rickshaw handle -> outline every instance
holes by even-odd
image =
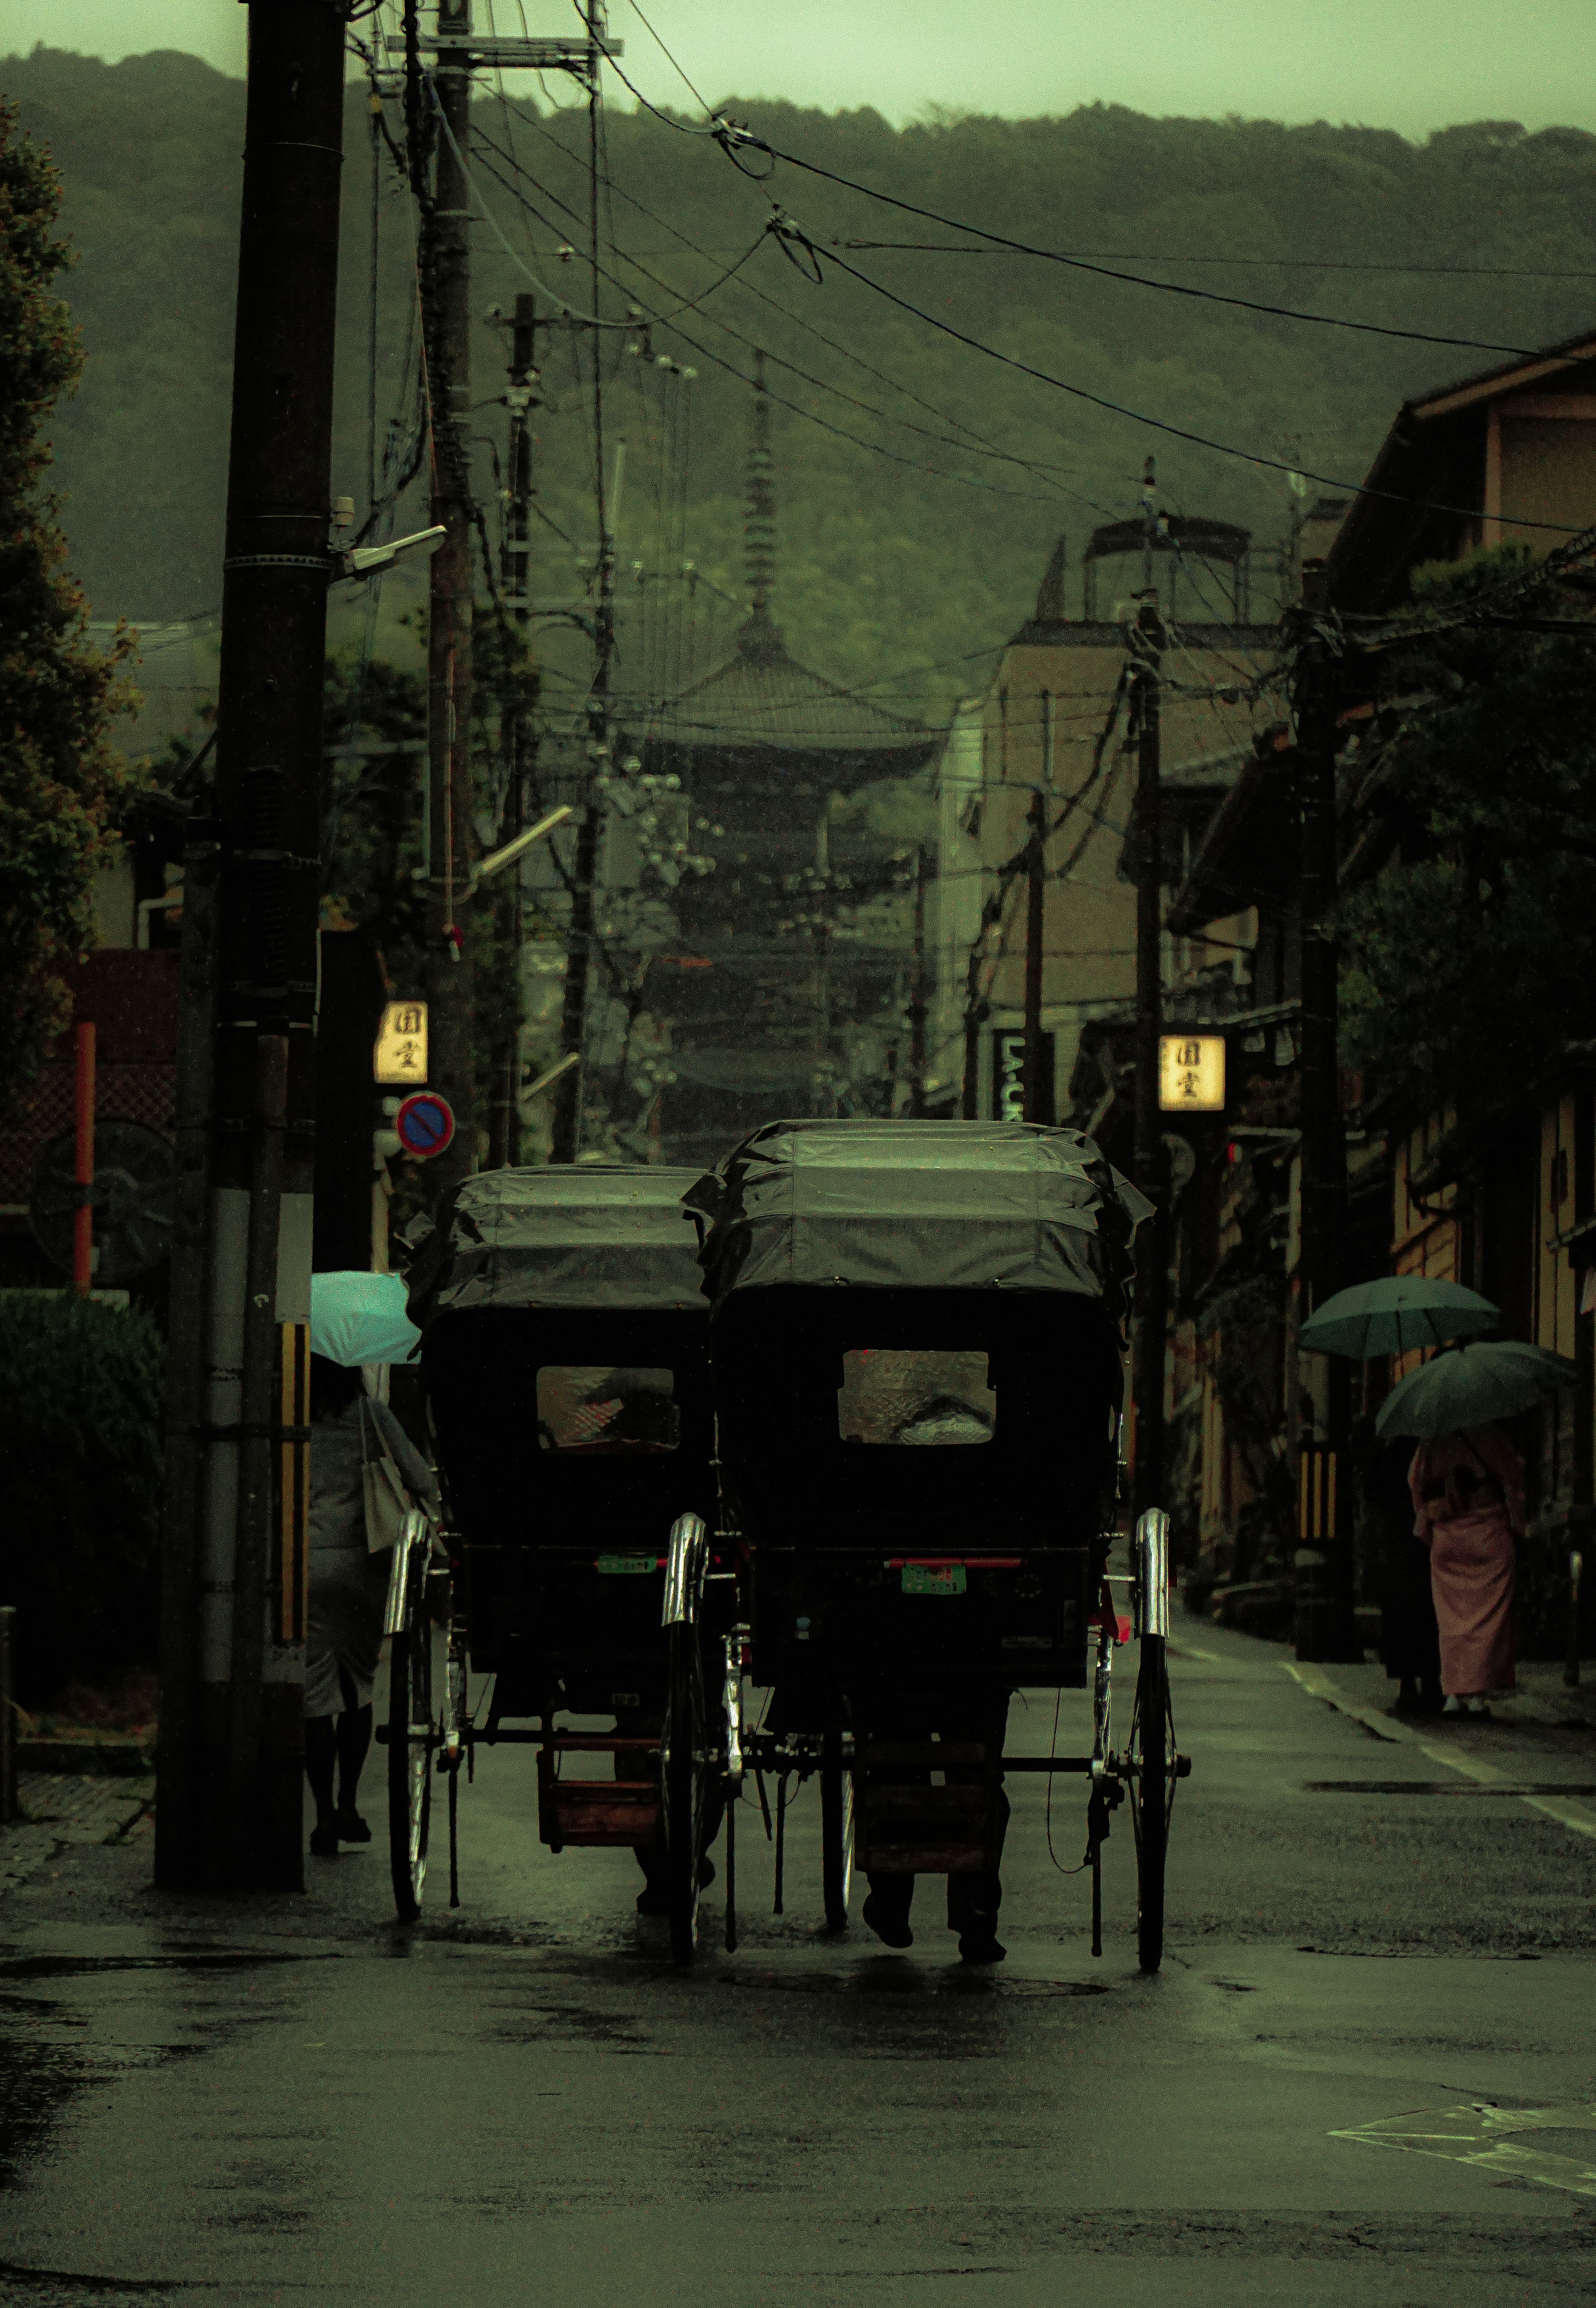
[[[708,1562],[708,1529],[701,1517],[691,1512],[679,1516],[671,1528],[667,1549],[661,1625],[697,1623]]]
[[[1169,1636],[1169,1515],[1161,1509],[1148,1509],[1137,1520],[1135,1543],[1136,1580],[1135,1594],[1138,1638]]]

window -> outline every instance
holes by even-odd
[[[680,1409],[674,1399],[674,1374],[670,1369],[604,1366],[544,1366],[536,1374],[536,1414],[539,1447],[545,1451],[611,1455],[675,1450],[680,1439]]]
[[[984,1352],[932,1349],[856,1348],[843,1355],[843,1383],[838,1392],[838,1427],[844,1442],[880,1445],[965,1447],[991,1442],[997,1420],[996,1393],[988,1383],[988,1358]]]

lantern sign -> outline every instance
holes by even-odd
[[[375,1083],[416,1089],[426,1083],[428,1063],[427,1005],[423,1000],[390,1001],[385,1006],[373,1052],[373,1073]]]
[[[1164,1112],[1221,1113],[1225,1101],[1225,1042],[1223,1035],[1164,1035],[1160,1039],[1160,1107]]]

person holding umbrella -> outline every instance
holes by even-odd
[[[347,1272],[313,1275],[310,1340],[311,1482],[305,1675],[305,1771],[317,1813],[309,1845],[313,1856],[336,1858],[341,1845],[370,1842],[371,1830],[357,1810],[358,1784],[373,1735],[373,1688],[380,1660],[396,1517],[412,1501],[435,1518],[440,1508],[437,1479],[386,1405],[366,1392],[362,1369],[411,1359],[421,1336],[407,1316],[405,1284],[396,1276]]]
[[[1516,1688],[1513,1615],[1515,1540],[1524,1530],[1524,1470],[1519,1453],[1503,1429],[1493,1423],[1419,1442],[1408,1476],[1415,1512],[1414,1535],[1429,1550],[1431,1586],[1438,1630],[1446,1714],[1489,1717],[1489,1697]]]
[[[1361,1419],[1351,1437],[1366,1516],[1377,1546],[1381,1612],[1380,1653],[1388,1678],[1399,1684],[1394,1712],[1416,1716],[1439,1714],[1444,1705],[1438,1627],[1429,1558],[1413,1536],[1413,1512],[1408,1485],[1410,1452],[1377,1436],[1373,1419]],[[1399,1274],[1335,1293],[1303,1326],[1300,1343],[1310,1350],[1366,1361],[1427,1350],[1496,1327],[1499,1311],[1489,1300],[1449,1280]]]
[[[1411,1434],[1420,1442],[1409,1473],[1417,1537],[1429,1546],[1432,1589],[1439,1628],[1443,1687],[1447,1714],[1488,1717],[1489,1695],[1516,1688],[1513,1617],[1515,1540],[1524,1530],[1524,1476],[1519,1453],[1497,1423],[1578,1380],[1576,1365],[1544,1349],[1518,1340],[1494,1340],[1452,1348],[1408,1374],[1393,1391],[1377,1417],[1380,1434]]]

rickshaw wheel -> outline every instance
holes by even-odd
[[[697,1626],[681,1622],[669,1627],[668,1703],[662,1739],[662,1770],[671,1946],[674,1959],[683,1968],[694,1961],[706,1796],[708,1734],[701,1651]]]
[[[822,1881],[825,1917],[828,1930],[840,1933],[848,1925],[854,1847],[854,1792],[852,1773],[843,1767],[841,1729],[830,1729],[824,1732],[819,1777],[822,1840]]]
[[[1137,1857],[1137,1947],[1139,1966],[1144,1974],[1155,1974],[1161,1966],[1163,1938],[1165,1874],[1171,1799],[1174,1784],[1171,1767],[1172,1720],[1164,1637],[1146,1635],[1141,1639],[1132,1745],[1137,1767],[1132,1787],[1132,1815]]]
[[[390,1664],[390,1707],[387,1769],[391,1877],[399,1920],[408,1924],[418,1920],[425,1871],[430,1815],[433,1714],[432,1704],[432,1625],[424,1609],[413,1608],[410,1627],[392,1637]]]

